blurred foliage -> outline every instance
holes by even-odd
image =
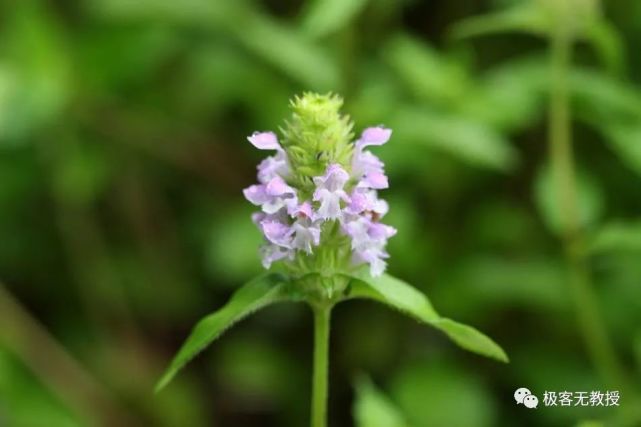
[[[386,426],[616,425],[611,410],[555,409],[522,410],[513,403],[512,390],[525,385],[541,397],[544,390],[606,390],[583,350],[565,280],[554,186],[547,168],[546,105],[549,89],[546,35],[558,0],[492,0],[477,2],[362,0],[293,1],[23,0],[0,3],[0,278],[33,317],[102,386],[111,406],[128,415],[132,425],[177,426],[299,426],[307,423],[312,316],[300,309],[275,306],[230,332],[159,396],[151,394],[154,382],[194,321],[223,304],[236,287],[261,270],[256,247],[260,239],[248,217],[250,210],[240,190],[253,182],[258,156],[244,140],[253,130],[276,129],[285,117],[289,97],[306,89],[341,93],[358,128],[383,123],[395,130],[391,142],[376,152],[386,161],[392,187],[384,194],[392,206],[388,221],[400,230],[390,243],[390,272],[422,287],[444,314],[479,327],[504,347],[512,360],[507,367],[462,352],[437,333],[365,302],[336,312],[332,345],[331,426]],[[581,184],[581,218],[589,239],[587,247],[605,320],[634,384],[641,381],[641,197],[641,53],[641,5],[634,1],[569,0],[579,41],[569,82]],[[90,425],[33,366],[0,337],[0,425],[12,427]],[[31,340],[38,355],[49,355],[47,341]],[[354,375],[363,369],[373,378],[356,380]]]
[[[357,395],[355,401],[353,410],[355,422],[358,427],[408,427],[403,415],[393,402],[392,402],[372,384],[371,380],[367,378],[360,378],[356,386]]]
[[[21,427],[57,426],[66,427],[76,427],[82,425],[65,407],[43,388],[37,379],[29,372],[27,368],[3,349],[0,349],[0,395],[2,399],[0,409],[0,421],[3,425]]]

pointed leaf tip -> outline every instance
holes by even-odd
[[[461,347],[468,350],[491,358],[504,363],[509,363],[509,358],[502,348],[487,336],[473,327],[459,323],[448,318],[442,318],[434,325],[443,332],[453,341]]]
[[[256,311],[268,305],[288,299],[286,292],[288,281],[283,275],[275,273],[267,273],[253,279],[235,292],[231,298],[222,308],[199,321],[155,387],[155,393],[160,392],[191,359],[204,349],[235,323]]]
[[[489,337],[472,327],[440,316],[433,308],[428,298],[422,293],[410,285],[388,274],[375,278],[362,276],[356,277],[351,276],[351,297],[372,299],[397,309],[404,313],[436,328],[443,332],[460,347],[467,350],[505,363],[510,362],[504,350]]]

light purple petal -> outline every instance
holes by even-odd
[[[387,142],[390,138],[392,133],[391,129],[385,128],[381,126],[374,127],[366,128],[362,133],[360,139],[356,143],[357,150],[367,146],[378,146],[382,145]]]
[[[340,200],[348,200],[346,193],[342,190],[334,192],[322,188],[317,190],[316,190],[313,197],[315,201],[320,201],[320,205],[317,211],[318,217],[324,219],[324,220],[337,219],[341,217],[341,211]]]
[[[244,193],[245,198],[253,204],[258,206],[264,204],[269,198],[265,190],[265,185],[253,185],[243,190],[243,195]]]
[[[258,173],[258,181],[265,184],[272,180],[274,177],[279,176],[286,179],[290,174],[290,170],[287,159],[287,155],[283,150],[279,150],[275,156],[270,156],[264,159],[257,167]]]
[[[358,166],[363,169],[363,173],[367,173],[377,171],[383,171],[384,163],[375,155],[369,151],[359,151],[358,154]]]
[[[305,218],[310,219],[314,219],[314,215],[312,206],[310,201],[306,201],[301,204],[294,206],[288,213],[293,217]]]
[[[257,148],[263,150],[278,150],[281,148],[276,135],[272,132],[256,132],[248,137],[248,141]]]
[[[370,205],[369,200],[367,196],[364,192],[357,188],[352,193],[350,197],[350,202],[346,209],[347,212],[354,215],[357,215],[368,209]]]
[[[389,238],[393,236],[397,233],[397,230],[393,227],[380,223],[375,222],[371,224],[371,225],[368,231],[369,236],[374,240],[379,241],[385,241]]]
[[[352,249],[364,248],[369,246],[371,239],[368,233],[369,227],[369,220],[363,217],[359,218],[359,220],[353,221],[345,225],[345,229],[347,233],[351,238],[352,244],[351,243]]]
[[[331,219],[338,219],[341,215],[341,210],[340,201],[349,202],[349,198],[343,188],[349,178],[349,174],[340,166],[336,164],[331,164],[327,169],[325,175],[313,178],[316,186],[313,196],[313,201],[320,201],[320,206],[317,211],[318,217],[326,220]]]
[[[260,228],[260,223],[265,219],[267,215],[263,212],[254,212],[256,213],[252,213],[251,218],[253,223]]]
[[[327,169],[325,175],[318,177],[313,178],[315,184],[319,189],[322,188],[326,189],[332,192],[339,190],[342,190],[345,184],[349,179],[349,175],[340,165],[334,164],[330,164]]]
[[[371,211],[375,213],[381,218],[387,214],[389,210],[389,204],[384,200],[375,198],[372,203]]]
[[[313,246],[318,246],[320,242],[320,229],[318,225],[314,225],[308,220],[298,220],[292,227],[294,231],[294,238],[292,244],[293,248],[305,251],[306,253],[311,254]]]
[[[376,191],[370,189],[368,185],[360,185],[362,186],[357,186],[350,196],[350,202],[344,211],[348,214],[353,215],[358,215],[364,212],[372,212],[378,215],[379,218],[384,216],[388,211],[388,205],[386,201],[379,199]]]
[[[274,261],[278,261],[285,258],[293,259],[294,255],[294,251],[290,249],[284,248],[277,245],[271,244],[266,244],[261,247],[260,251],[262,258],[262,264],[264,268],[269,269]]]
[[[296,193],[294,189],[285,183],[285,181],[279,176],[275,176],[277,177],[272,178],[266,186],[265,191],[267,195],[272,196],[295,195]]]
[[[354,153],[352,163],[352,173],[355,179],[359,180],[366,175],[373,173],[377,173],[384,174],[384,163],[376,156],[368,151],[360,151],[358,148]]]
[[[387,264],[383,259],[376,257],[378,258],[374,258],[369,262],[370,264],[370,274],[374,277],[380,277],[384,272],[386,268]]]
[[[264,220],[261,224],[262,231],[267,239],[274,244],[287,248],[291,247],[291,235],[293,231],[289,226],[280,222],[274,221]]]
[[[389,187],[388,179],[386,175],[382,172],[374,171],[376,172],[371,172],[366,175],[363,180],[364,184],[368,187],[374,189],[384,189]]]
[[[386,252],[378,248],[367,248],[369,249],[359,250],[355,251],[352,258],[353,263],[358,265],[359,264],[368,263],[370,266],[370,274],[375,277],[380,276],[384,272],[386,267],[386,262],[383,260],[389,256]]]

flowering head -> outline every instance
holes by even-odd
[[[244,190],[244,196],[261,210],[253,215],[254,222],[264,235],[265,242],[261,249],[263,265],[268,268],[276,261],[282,262],[293,274],[301,276],[310,273],[319,273],[324,276],[350,271],[364,264],[368,264],[373,277],[382,274],[385,269],[388,255],[385,249],[387,239],[396,233],[395,229],[379,222],[389,209],[387,203],[378,197],[377,191],[389,187],[383,162],[366,148],[387,143],[391,135],[391,130],[381,127],[366,128],[357,140],[353,140],[352,123],[348,116],[340,115],[341,97],[307,93],[291,101],[292,115],[282,130],[283,138],[280,143],[274,132],[253,133],[248,139],[257,149],[273,151],[273,155],[262,161],[258,167],[258,183]]]
[[[383,162],[368,149],[385,144],[391,136],[391,131],[381,126],[368,128],[354,141],[350,118],[339,113],[343,101],[337,96],[306,93],[291,102],[292,116],[281,131],[281,141],[274,132],[257,132],[247,138],[256,149],[272,152],[258,166],[257,183],[244,190],[245,198],[260,209],[252,214],[252,220],[263,234],[264,242],[260,249],[263,265],[268,269],[276,263],[287,271],[271,271],[254,278],[237,291],[226,306],[198,323],[158,384],[157,390],[163,388],[190,359],[218,337],[229,326],[260,308],[279,301],[305,301],[311,306],[315,318],[314,385],[312,396],[312,426],[325,426],[327,387],[327,357],[331,310],[334,305],[346,299],[365,298],[386,304],[442,331],[463,348],[507,362],[505,352],[489,338],[473,328],[439,316],[425,296],[408,284],[384,272],[388,255],[385,249],[388,239],[397,232],[394,228],[381,222],[389,208],[387,203],[378,197],[378,191],[389,187]],[[362,274],[361,267],[366,267],[370,274]]]

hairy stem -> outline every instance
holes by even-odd
[[[327,421],[328,380],[328,367],[330,325],[331,305],[313,305],[314,321],[314,349],[313,372],[313,383],[311,407],[311,427],[327,427]]]
[[[584,249],[584,238],[580,223],[575,166],[572,142],[568,88],[568,73],[571,60],[572,38],[570,32],[560,28],[552,39],[551,54],[552,73],[549,115],[549,146],[553,174],[556,185],[563,229],[563,241],[568,269],[568,280],[574,300],[580,329],[592,362],[605,382],[609,385],[620,387],[624,382],[624,376],[598,308],[597,298],[593,289],[590,272]]]

